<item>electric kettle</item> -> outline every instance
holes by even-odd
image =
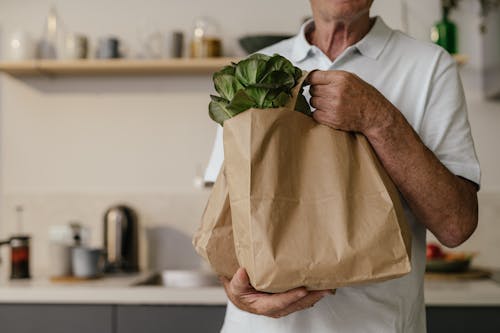
[[[107,210],[104,216],[103,227],[103,238],[106,262],[105,267],[105,272],[134,272],[138,270],[138,226],[137,215],[133,209],[124,205],[118,205],[112,207]]]

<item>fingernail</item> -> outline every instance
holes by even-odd
[[[308,293],[307,291],[303,290],[302,290],[298,292],[298,296],[301,297],[305,297]]]

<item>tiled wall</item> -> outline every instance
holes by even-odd
[[[23,205],[23,231],[32,235],[32,268],[35,275],[45,275],[50,264],[48,230],[51,225],[66,224],[71,221],[78,221],[91,229],[91,247],[102,247],[102,234],[104,213],[111,206],[117,204],[125,204],[135,209],[138,215],[140,230],[139,240],[140,244],[140,264],[142,268],[157,269],[167,265],[171,268],[179,268],[179,257],[188,260],[185,264],[190,265],[198,262],[191,245],[191,237],[198,225],[209,191],[204,189],[185,193],[165,194],[78,194],[12,194],[4,197],[3,228],[5,236],[16,233],[18,228],[17,221],[16,206]],[[169,253],[154,254],[151,250],[160,251],[168,249]],[[3,258],[7,258],[8,253],[7,249],[3,249]]]
[[[33,266],[35,274],[43,274],[48,266],[47,234],[49,225],[65,223],[76,218],[93,229],[92,244],[101,245],[101,223],[105,209],[116,202],[127,202],[136,208],[141,218],[141,263],[143,267],[159,265],[163,262],[176,262],[168,255],[147,259],[147,245],[161,246],[169,252],[173,250],[151,235],[160,235],[168,225],[185,235],[187,241],[198,223],[208,192],[193,188],[193,178],[204,166],[210,153],[215,127],[208,118],[206,109],[211,83],[209,77],[176,77],[116,78],[42,78],[20,79],[0,77],[0,239],[15,231],[15,205],[22,204],[25,210],[25,229],[34,235],[33,252]],[[168,32],[178,28],[189,33],[193,17],[206,14],[219,20],[227,54],[242,54],[235,39],[247,33],[262,32],[296,33],[302,17],[309,15],[308,1],[292,2],[285,0],[242,2],[237,9],[230,0],[192,1],[187,12],[185,1],[137,0],[112,1],[92,0],[83,2],[75,0],[1,0],[0,5],[0,29],[4,37],[15,30],[28,30],[35,38],[40,35],[50,2],[55,3],[69,30],[88,34],[93,40],[108,33],[116,34],[127,41],[131,50],[138,46],[138,29]],[[500,266],[497,259],[500,229],[498,215],[500,204],[500,157],[498,153],[500,110],[499,103],[486,102],[480,97],[478,79],[467,80],[471,124],[483,170],[483,189],[480,206],[481,223],[478,231],[463,248],[481,251],[478,263]],[[464,3],[462,10],[454,14],[461,30],[461,47],[471,58],[472,67],[480,64],[478,37],[478,18],[473,5]],[[409,2],[409,32],[417,38],[425,39],[432,24],[439,16],[438,1],[423,0],[418,2]],[[376,0],[375,8],[393,28],[402,28],[400,2],[392,0]],[[257,17],[248,14],[255,6],[268,8]],[[287,7],[287,17],[276,20],[275,12]],[[190,251],[179,248],[177,256]],[[7,254],[4,248],[0,253],[5,259]]]

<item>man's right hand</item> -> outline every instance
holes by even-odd
[[[326,295],[331,294],[331,290],[312,291],[308,291],[304,288],[297,288],[283,293],[271,294],[257,291],[250,285],[249,278],[244,268],[239,268],[231,280],[225,277],[220,278],[224,286],[227,296],[235,306],[242,310],[255,314],[262,315],[274,318],[278,318],[283,317],[291,313],[312,307],[317,302]]]

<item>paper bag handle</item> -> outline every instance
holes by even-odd
[[[296,85],[293,88],[291,92],[291,97],[287,104],[286,103],[285,108],[287,108],[293,110],[295,109],[296,101],[297,103],[298,96],[303,85],[310,73],[306,71],[302,71],[302,75],[300,79],[298,80]]]

